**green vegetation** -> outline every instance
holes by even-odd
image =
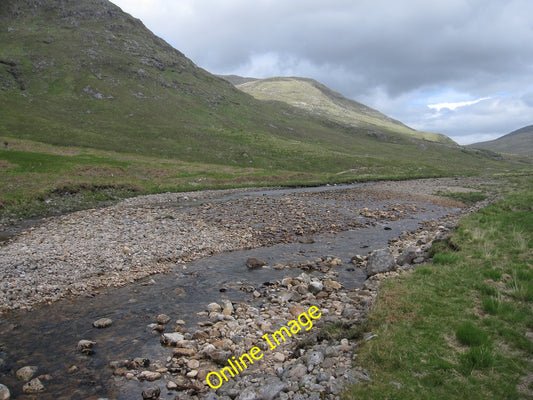
[[[448,240],[439,242],[433,263],[427,264],[397,278],[384,281],[375,306],[365,327],[378,337],[360,346],[356,364],[371,371],[373,381],[348,387],[343,399],[511,399],[532,398],[533,383],[523,377],[532,375],[533,333],[533,177],[529,175],[511,179],[514,190],[501,200],[462,220],[459,227]],[[399,387],[390,382],[402,383]]]
[[[84,208],[138,194],[255,185],[311,185],[385,179],[402,179],[479,174],[508,174],[531,167],[521,164],[503,162],[475,150],[461,148],[440,135],[423,134],[315,83],[313,87],[331,102],[331,114],[315,113],[277,101],[260,101],[196,66],[180,52],[152,34],[140,22],[105,0],[64,1],[44,0],[36,6],[34,0],[4,0],[0,5],[0,48],[0,217],[25,217]],[[358,113],[360,122],[331,118],[336,106]]]
[[[452,140],[444,135],[413,130],[402,123],[360,103],[347,98],[342,95],[311,79],[291,77],[278,77],[251,81],[238,84],[238,88],[260,100],[271,100],[283,102],[307,111],[315,115],[349,126],[362,128],[373,129],[377,132],[389,131],[389,135],[396,137],[403,136],[449,144],[455,144]],[[229,81],[236,80],[233,76]]]
[[[512,132],[495,140],[484,142],[471,144],[469,147],[488,150],[495,152],[519,155],[529,157],[529,162],[533,156],[533,125],[530,125]],[[522,161],[526,161],[528,159],[523,157]]]

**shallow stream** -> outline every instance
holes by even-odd
[[[261,298],[254,300],[251,293],[241,288],[258,288],[262,285],[289,276],[299,275],[302,271],[297,268],[279,270],[271,269],[248,270],[245,265],[247,258],[254,257],[264,260],[270,265],[312,260],[327,255],[338,257],[343,261],[338,280],[347,288],[361,287],[366,279],[365,273],[348,262],[356,254],[364,255],[375,249],[386,247],[390,238],[396,237],[403,231],[416,230],[422,221],[439,218],[453,210],[428,203],[416,203],[423,211],[413,213],[404,219],[339,233],[316,236],[313,243],[294,243],[220,254],[184,265],[174,265],[170,273],[153,276],[121,288],[102,289],[93,296],[68,299],[36,308],[32,312],[20,311],[4,314],[0,321],[0,382],[9,387],[14,399],[132,399],[139,398],[142,390],[155,384],[162,388],[161,398],[174,398],[165,388],[165,379],[152,383],[114,377],[108,365],[110,361],[140,357],[164,361],[172,352],[161,346],[158,334],[154,334],[148,325],[155,322],[158,314],[165,313],[173,319],[168,325],[170,332],[175,320],[183,319],[189,331],[194,331],[199,320],[196,313],[205,309],[210,302],[228,299],[234,302],[255,302],[261,305]],[[22,394],[22,384],[14,376],[14,371],[25,365],[39,366],[38,375],[49,375],[49,380],[42,379],[47,391],[36,396]],[[75,349],[81,338],[97,341],[94,356],[85,356]],[[114,324],[104,329],[94,329],[91,322],[104,317],[112,318]],[[271,195],[266,192],[245,192],[239,196]],[[297,190],[325,190],[325,188],[287,189],[283,193],[291,193]]]

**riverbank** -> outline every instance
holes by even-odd
[[[368,372],[368,380],[352,386],[345,392],[343,399],[393,398],[398,399],[529,399],[533,397],[533,314],[532,310],[533,294],[532,254],[533,222],[533,181],[530,176],[515,180],[515,189],[501,200],[461,220],[458,228],[447,241],[439,243],[434,250],[433,261],[409,273],[387,281],[381,285],[375,306],[370,313],[365,328],[373,338],[369,341],[361,340],[357,354],[357,365]]]
[[[0,310],[17,309],[29,309],[36,304],[53,302],[66,296],[86,294],[102,287],[121,286],[153,274],[167,271],[169,265],[186,262],[222,252],[302,240],[316,234],[349,230],[365,224],[402,218],[412,211],[405,201],[425,201],[444,206],[459,206],[458,201],[433,195],[438,192],[455,191],[472,191],[471,185],[484,183],[473,178],[457,179],[444,178],[370,184],[337,190],[310,189],[298,192],[247,190],[248,195],[240,198],[233,196],[244,191],[233,190],[159,194],[128,199],[114,206],[100,209],[88,210],[46,219],[41,223],[17,234],[1,246],[2,256],[0,267]],[[338,207],[336,202],[346,202],[346,207]]]

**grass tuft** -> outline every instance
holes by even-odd
[[[488,344],[489,340],[488,333],[474,325],[470,320],[459,325],[456,329],[455,333],[457,338],[461,344],[471,346],[479,346]]]

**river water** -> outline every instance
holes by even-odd
[[[254,300],[252,294],[242,288],[256,288],[287,276],[298,276],[302,271],[297,268],[279,270],[271,269],[248,270],[245,265],[247,258],[254,257],[264,260],[270,265],[312,260],[327,255],[338,257],[343,261],[338,281],[348,288],[362,287],[366,278],[365,273],[348,262],[356,254],[364,255],[375,249],[386,247],[390,238],[396,237],[403,231],[416,230],[422,221],[438,218],[450,213],[451,209],[424,203],[410,203],[418,205],[421,210],[404,219],[339,233],[316,236],[313,243],[290,243],[249,250],[223,253],[187,264],[175,264],[169,274],[155,275],[122,288],[101,289],[95,296],[73,298],[38,307],[31,311],[18,311],[5,314],[0,321],[0,382],[9,387],[14,399],[131,399],[140,398],[141,391],[154,384],[114,377],[108,365],[110,361],[145,357],[151,360],[165,360],[171,353],[159,343],[159,334],[154,334],[148,325],[154,323],[158,314],[165,313],[172,318],[169,328],[178,319],[184,320],[189,331],[194,330],[199,320],[196,313],[205,309],[207,304],[225,299],[235,302],[261,303],[261,298]],[[36,397],[22,393],[23,382],[15,380],[14,371],[25,365],[39,366],[38,375],[49,375],[43,382],[47,390]],[[80,339],[96,340],[95,354],[88,356],[76,351],[76,345]],[[114,322],[108,329],[94,329],[91,322],[103,317],[111,318]],[[238,196],[270,195],[268,191],[231,195]],[[334,188],[286,189],[287,194],[298,190],[335,190]],[[158,386],[164,387],[163,379]]]

